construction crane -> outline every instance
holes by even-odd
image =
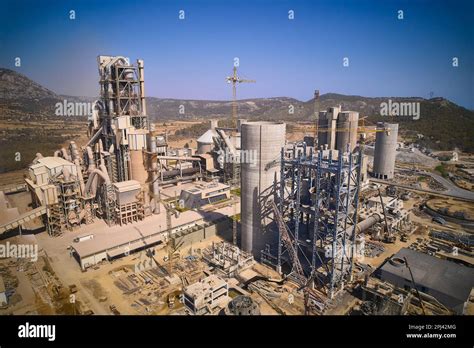
[[[319,100],[320,94],[319,90],[315,90],[314,95],[314,103],[315,123],[315,130],[314,135],[313,146],[316,148],[318,144],[317,145],[318,140],[318,136],[319,116],[319,111],[320,107]]]
[[[233,71],[233,75],[226,77],[227,83],[232,84],[233,99],[232,102],[232,117],[233,127],[237,130],[237,103],[236,88],[237,84],[242,83],[255,83],[255,80],[241,79],[237,74],[237,68],[234,64]],[[232,232],[233,244],[237,246],[237,209],[236,198],[234,194],[233,200],[233,219]],[[232,165],[232,175],[231,188],[237,188],[237,169],[236,160],[237,159],[233,158]]]

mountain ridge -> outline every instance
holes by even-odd
[[[357,111],[371,123],[387,120],[400,123],[402,130],[425,134],[424,145],[444,150],[458,148],[474,153],[474,112],[441,97],[427,99],[420,97],[366,97],[358,95],[347,95],[336,93],[327,93],[320,96],[320,111],[332,106],[341,105],[344,110]],[[74,102],[92,102],[98,97],[72,96],[57,94],[35,82],[24,75],[13,70],[0,68],[0,119],[41,120],[58,117],[54,114],[55,104],[65,99]],[[224,118],[230,118],[232,100],[209,100],[149,97],[146,98],[148,116],[155,122],[173,120]],[[254,120],[314,121],[314,98],[304,101],[289,97],[261,98],[240,99],[237,101],[239,117]],[[380,115],[380,103],[390,99],[395,102],[420,102],[421,119],[417,121],[405,117],[388,118]]]

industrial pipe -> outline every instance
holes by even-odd
[[[62,156],[63,158],[70,161],[71,160],[69,155],[66,149],[64,147],[60,150],[62,154]]]
[[[71,158],[73,162],[77,159],[78,161],[80,158],[80,157],[78,149],[76,143],[74,141],[70,141],[70,148]]]
[[[216,130],[218,134],[219,134],[224,141],[226,145],[229,149],[232,155],[235,156],[236,154],[236,150],[234,146],[230,141],[230,140],[226,134],[222,129],[218,129],[218,127]]]
[[[98,169],[95,169],[95,170],[91,172],[85,187],[85,195],[87,195],[90,191],[92,187],[92,195],[95,196],[97,185],[92,185],[93,182],[95,177],[98,176],[102,178],[105,183],[109,185],[110,184],[110,180],[107,174]]]
[[[65,181],[69,181],[70,177],[70,171],[66,168],[68,167],[63,167],[62,172]]]
[[[370,216],[356,225],[356,234],[359,234],[365,231],[377,223],[382,221],[382,217],[377,213],[375,213]],[[348,228],[347,227],[346,232],[347,234],[351,234],[353,228],[352,226]]]
[[[86,147],[86,148],[88,159],[88,172],[92,172],[96,167],[94,160],[93,151],[91,147],[89,146]]]
[[[81,193],[81,195],[85,196],[85,190],[84,179],[82,173],[82,169],[79,162],[79,158],[77,156],[74,160],[74,163],[76,167],[77,175],[77,179],[78,177]]]
[[[157,163],[156,159],[153,158],[153,156],[149,156],[151,162],[152,176],[152,183],[153,203],[153,207],[154,205],[153,212],[155,214],[159,214],[160,212],[159,194],[158,175],[158,170]],[[150,146],[150,150],[152,154],[155,154],[157,150],[156,142],[156,138],[153,136],[151,136]]]
[[[43,155],[40,153],[36,153],[35,158],[33,161],[33,163],[36,163],[39,159],[43,158]]]

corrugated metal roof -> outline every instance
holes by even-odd
[[[134,180],[127,180],[129,181],[118,182],[113,184],[114,187],[120,192],[125,192],[127,191],[140,189],[140,184],[138,181]]]
[[[45,166],[49,169],[58,167],[59,166],[69,165],[73,165],[73,163],[68,161],[61,157],[44,157],[39,159],[38,158],[38,163],[39,163]]]
[[[210,129],[207,131],[202,135],[197,140],[198,143],[213,144],[213,137],[217,136],[216,132],[211,129]]]
[[[392,257],[403,259],[405,256],[413,273],[414,280],[418,288],[424,287],[446,295],[456,299],[461,303],[467,299],[471,290],[474,286],[474,269],[446,260],[406,248],[403,248]],[[392,264],[388,259],[375,273],[383,280],[388,281],[395,276],[400,280],[399,284],[394,284],[400,287],[402,279],[407,283],[411,283],[411,279],[409,271],[404,265],[397,266]],[[447,305],[454,305],[452,303]]]

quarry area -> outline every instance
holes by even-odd
[[[87,124],[70,123],[69,127],[82,134],[49,153],[37,153],[27,169],[7,173],[0,176],[0,314],[145,315],[474,315],[474,155],[457,151],[439,152],[415,145],[412,140],[399,134],[399,125],[393,121],[367,125],[364,116],[336,105],[320,111],[318,90],[314,99],[314,120],[306,122],[255,121],[239,117],[235,98],[228,108],[233,118],[152,123],[147,116],[144,62],[119,56],[98,56],[100,98],[94,102]],[[237,83],[253,81],[240,79],[235,68],[227,80],[235,90]],[[186,131],[203,124],[207,126],[198,136],[190,136]]]

